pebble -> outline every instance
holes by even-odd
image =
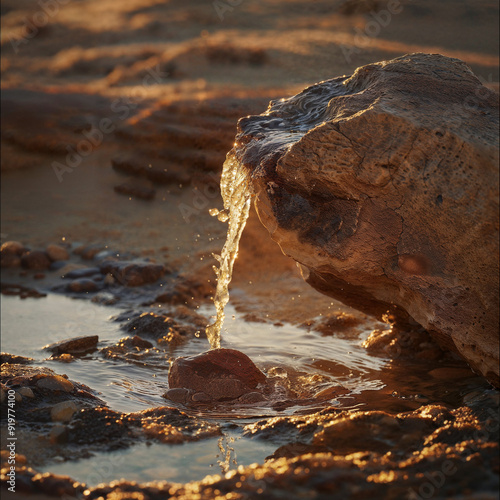
[[[51,411],[51,415],[52,421],[57,422],[69,422],[73,416],[78,410],[77,405],[72,401],[65,401],[58,403],[52,407]]]
[[[34,270],[45,270],[49,268],[51,264],[51,262],[47,254],[43,251],[34,250],[26,253],[22,255],[21,260],[21,264],[24,268]]]
[[[112,285],[114,284],[116,280],[115,279],[111,273],[108,273],[105,275],[104,282],[107,285]]]
[[[96,335],[90,336],[81,336],[70,339],[66,339],[55,343],[44,346],[44,349],[48,350],[56,354],[79,354],[95,349],[100,338]]]
[[[171,401],[181,403],[185,403],[190,393],[191,392],[187,389],[181,388],[175,388],[167,391],[164,395],[165,398],[170,400]]]
[[[81,258],[84,260],[92,260],[99,253],[104,250],[103,246],[98,244],[94,244],[83,248],[81,252],[80,253]]]
[[[203,392],[198,392],[194,394],[191,399],[195,402],[211,402],[212,400],[212,398],[207,394]]]
[[[34,398],[35,397],[33,392],[32,389],[26,386],[25,386],[23,387],[22,387],[18,390],[19,394],[25,397],[32,398]]]
[[[111,293],[102,291],[93,296],[91,300],[92,302],[107,305],[113,305],[120,299]]]
[[[1,245],[0,250],[0,251],[2,255],[15,255],[20,256],[26,249],[23,244],[17,241],[8,241]]]
[[[0,354],[0,361],[3,365],[3,363],[16,364],[29,364],[35,361],[34,358],[25,357],[23,356],[14,355],[7,353],[3,352],[1,353]]]
[[[144,261],[120,261],[106,260],[101,263],[100,269],[101,273],[106,274],[111,273],[115,279],[119,284],[132,287],[156,282],[166,271],[165,265]]]
[[[37,386],[43,389],[64,391],[65,392],[71,392],[74,388],[73,384],[68,380],[61,376],[55,375],[57,376],[48,376],[41,379],[37,381]]]
[[[59,361],[66,362],[70,362],[74,360],[74,359],[73,355],[66,353],[65,353],[53,358]]]
[[[93,292],[98,290],[98,286],[96,282],[90,279],[86,278],[80,278],[82,279],[77,279],[68,284],[67,289],[72,292],[80,293],[84,293]]]
[[[64,248],[58,245],[52,244],[51,244],[46,247],[46,252],[51,261],[65,261],[69,259],[69,255],[68,251]]]
[[[22,396],[19,392],[15,392],[15,401],[19,403],[22,402]]]
[[[43,279],[46,277],[44,273],[35,273],[33,277],[38,280]]]
[[[131,342],[133,346],[137,347],[141,349],[147,349],[153,347],[153,344],[150,342],[141,338],[141,337],[137,335],[133,337]]]

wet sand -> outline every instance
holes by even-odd
[[[34,360],[24,365],[17,359],[2,359],[2,392],[13,388],[22,396],[18,403],[18,492],[33,498],[50,497],[120,498],[120,492],[135,492],[138,498],[271,498],[309,496],[316,498],[496,498],[498,487],[498,394],[459,360],[439,350],[424,332],[396,332],[312,290],[303,282],[294,263],[284,256],[252,212],[242,239],[235,269],[223,346],[239,349],[249,355],[274,384],[270,398],[260,405],[187,406],[163,399],[169,361],[180,355],[192,355],[209,348],[202,331],[213,313],[213,252],[220,253],[227,227],[208,214],[210,208],[222,208],[218,185],[225,154],[232,146],[238,118],[265,110],[270,99],[288,96],[315,82],[352,72],[358,66],[416,51],[435,52],[465,60],[484,83],[498,91],[498,4],[489,1],[395,2],[373,1],[324,1],[160,2],[151,0],[66,2],[36,2],[8,0],[2,3],[2,199],[1,242],[15,240],[32,249],[44,250],[51,243],[68,250],[70,261],[47,269],[2,268],[2,349]],[[117,258],[163,266],[161,278],[131,288],[126,271],[105,268],[104,260]],[[141,461],[140,447],[150,446],[159,463],[169,454],[189,464],[197,454],[205,454],[207,460],[183,475],[173,470],[173,462],[132,475],[129,464]],[[88,479],[110,445],[104,434],[107,423],[114,429],[117,444],[127,451],[128,469],[117,466],[100,481]],[[96,351],[54,359],[42,346],[68,337],[99,334]],[[57,375],[30,371],[39,368],[69,377],[74,388],[68,392],[40,387],[40,380]],[[49,408],[73,401],[79,412],[68,422],[56,422]],[[53,476],[36,476],[37,471],[74,475],[79,469],[86,472],[75,481]],[[2,467],[7,466],[6,423],[2,420]],[[62,278],[77,269],[96,269],[85,277]],[[121,477],[144,484],[108,484]],[[34,289],[50,296],[36,299],[26,291]],[[201,480],[211,463],[214,477]],[[2,470],[2,489],[7,487],[6,468]]]

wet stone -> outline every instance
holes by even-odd
[[[133,333],[145,337],[153,338],[157,340],[167,338],[166,342],[168,342],[168,337],[177,335],[180,336],[187,336],[194,335],[195,329],[185,325],[178,324],[173,318],[150,312],[147,312],[138,314],[133,312],[127,322],[122,325],[121,329],[129,333]]]
[[[153,344],[150,342],[141,338],[140,336],[136,335],[131,339],[131,343],[134,347],[138,347],[140,349],[148,349],[153,347]]]
[[[72,292],[79,293],[87,293],[96,291],[100,288],[98,284],[94,280],[87,278],[82,278],[74,280],[67,285],[67,289]]]
[[[188,399],[188,398],[191,393],[192,392],[187,389],[181,388],[175,388],[167,391],[167,392],[162,396],[171,401],[179,403],[185,403]]]
[[[106,274],[110,273],[118,283],[124,286],[134,287],[156,282],[161,277],[165,274],[166,269],[164,265],[143,261],[117,261],[107,260],[101,263],[100,268],[101,273]]]
[[[74,385],[70,381],[63,377],[58,375],[53,376],[49,376],[39,379],[36,384],[40,388],[55,391],[71,392],[74,388]]]
[[[21,256],[26,250],[26,249],[23,244],[17,241],[10,241],[3,243],[0,248],[0,252],[2,256],[5,255],[12,255]]]
[[[85,260],[92,260],[97,254],[103,250],[104,250],[104,246],[103,246],[99,244],[93,244],[91,245],[79,248],[74,250],[74,253],[79,254],[82,259]]]
[[[9,241],[1,245],[0,251],[0,260],[2,268],[13,267],[19,267],[21,264],[21,257],[27,250],[22,243],[15,241]]]
[[[9,353],[2,352],[0,355],[0,361],[3,365],[3,363],[16,364],[29,364],[34,362],[35,360],[32,358],[9,354]]]
[[[162,368],[166,368],[165,352],[151,345],[151,347],[140,347],[136,345],[138,341],[128,337],[121,339],[114,345],[103,347],[100,351],[105,358],[119,360],[139,365],[140,366],[153,366]],[[150,344],[145,341],[142,338],[140,344],[145,346]]]
[[[233,349],[214,349],[196,356],[177,358],[170,367],[168,379],[170,388],[184,388],[205,393],[214,400],[225,400],[238,398],[244,394],[251,392],[260,384],[266,382],[266,377],[245,354]]]
[[[78,410],[77,405],[72,401],[65,401],[57,404],[52,407],[51,412],[51,417],[52,421],[57,422],[69,422],[73,416]]]
[[[58,245],[52,244],[51,244],[46,247],[46,253],[51,261],[65,261],[69,259],[69,254],[67,250],[63,247]]]
[[[30,251],[22,255],[21,260],[21,264],[25,269],[36,270],[45,270],[49,268],[51,264],[51,262],[47,254],[43,251]]]
[[[74,498],[76,494],[82,493],[84,488],[68,476],[49,474],[51,473],[37,473],[32,479],[32,483],[35,488],[35,491],[49,495],[53,497],[66,498],[64,497]]]
[[[18,391],[18,392],[21,396],[30,398],[34,398],[35,396],[31,388],[27,387],[21,387]]]
[[[99,338],[96,334],[92,336],[82,336],[64,340],[44,346],[44,349],[48,350],[57,355],[64,354],[82,354],[96,349]]]
[[[209,395],[204,392],[197,392],[190,397],[193,402],[208,403],[212,402],[213,400]]]

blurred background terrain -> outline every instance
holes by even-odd
[[[306,2],[295,0],[217,0],[213,1],[103,0],[4,0],[1,5],[2,81],[2,241],[14,239],[39,244],[61,240],[87,243],[99,240],[160,259],[167,245],[170,257],[186,259],[187,255],[199,257],[221,249],[225,228],[208,216],[208,209],[219,205],[218,182],[225,155],[232,145],[238,117],[264,112],[270,99],[289,96],[318,81],[353,72],[358,66],[418,51],[440,53],[465,60],[483,82],[498,90],[498,2],[486,0],[441,1],[325,0]],[[235,280],[245,284],[249,279],[244,266],[250,257],[266,269],[266,262],[281,272],[294,268],[253,220],[249,223]]]

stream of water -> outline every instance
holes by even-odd
[[[232,277],[233,265],[238,253],[239,242],[247,220],[251,203],[251,195],[248,185],[247,177],[242,166],[230,152],[224,163],[221,180],[221,192],[224,203],[224,211],[214,209],[210,210],[211,215],[217,216],[223,222],[229,221],[226,241],[220,255],[213,255],[219,263],[219,267],[213,266],[217,277],[217,285],[214,300],[216,311],[216,321],[207,327],[206,332],[212,349],[220,348],[220,335],[225,317],[224,309],[229,300],[229,285]]]

